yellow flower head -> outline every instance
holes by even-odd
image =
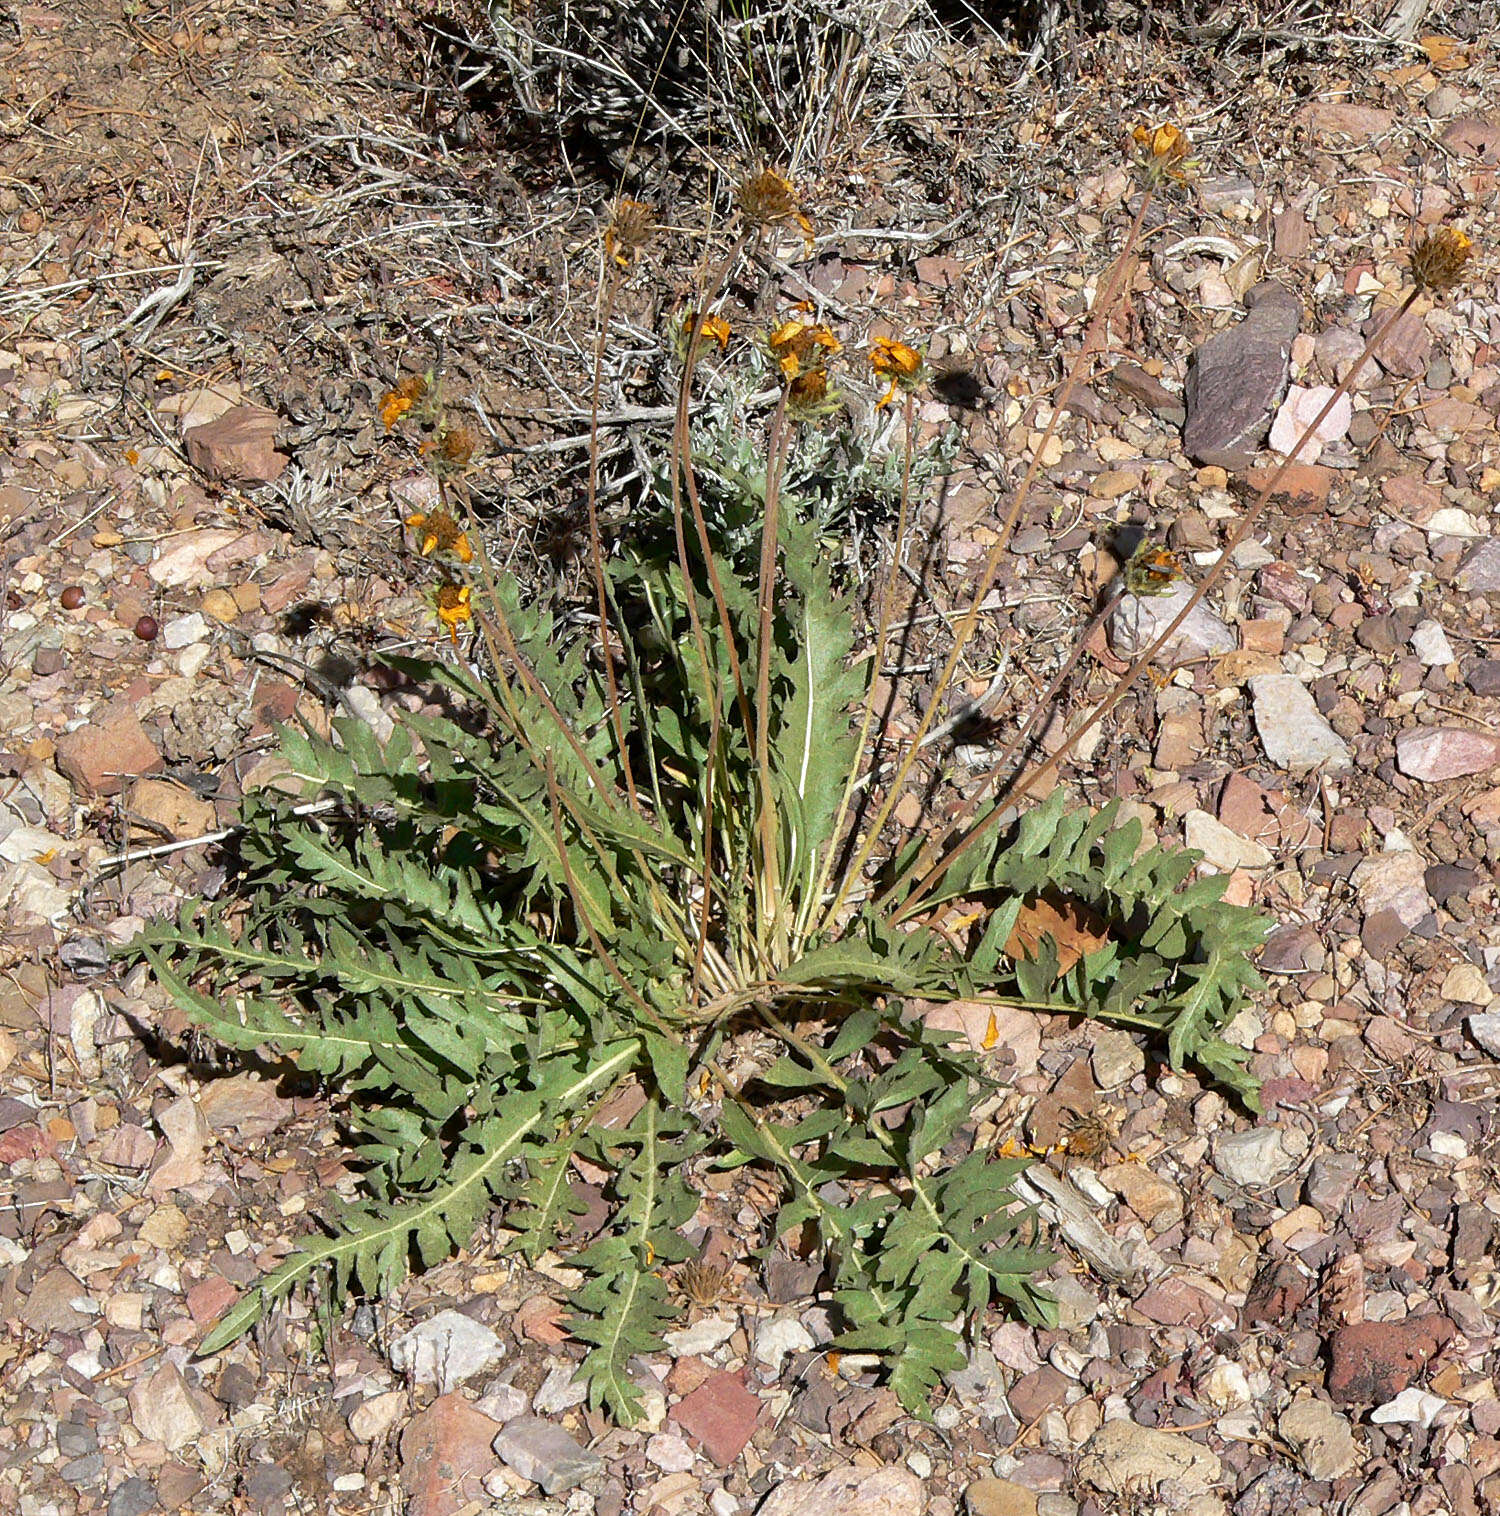
[[[427,557],[435,553],[451,553],[464,563],[471,562],[473,554],[467,535],[447,511],[438,510],[424,514],[420,513],[407,517],[404,524],[419,534],[420,556]]]
[[[437,587],[433,602],[439,621],[447,627],[453,642],[457,643],[459,625],[472,619],[470,586],[448,582]]]
[[[1189,156],[1190,144],[1187,134],[1174,124],[1164,123],[1152,127],[1137,126],[1132,129],[1132,137],[1137,150],[1137,157],[1149,183],[1156,185],[1168,179],[1180,182],[1185,180],[1195,165]]]
[[[813,235],[811,222],[800,209],[796,191],[790,180],[773,169],[768,168],[742,179],[736,190],[736,202],[743,215],[750,221],[763,227],[791,221],[796,224],[810,245]]]
[[[914,391],[922,381],[924,364],[921,353],[907,345],[889,337],[880,336],[872,340],[869,362],[876,374],[888,380],[888,388],[876,407],[883,408],[890,404],[898,386],[908,392]]]
[[[1425,291],[1446,291],[1458,283],[1473,252],[1473,243],[1464,233],[1452,226],[1441,226],[1428,234],[1413,251],[1411,266],[1413,277],[1419,288]]]
[[[383,424],[387,430],[391,429],[415,404],[426,396],[429,386],[429,381],[426,375],[409,375],[394,388],[382,395],[379,405],[379,414]]]
[[[649,205],[629,198],[623,198],[616,202],[612,219],[604,234],[604,244],[607,255],[622,269],[628,268],[636,259],[648,241],[653,229],[654,208]]]
[[[825,356],[841,351],[841,344],[826,325],[793,317],[779,326],[768,336],[767,345],[787,381],[793,381],[804,368],[821,364]]]

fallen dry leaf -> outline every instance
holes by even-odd
[[[1014,959],[1029,959],[1035,957],[1045,936],[1052,938],[1057,948],[1060,973],[1066,973],[1084,956],[1104,946],[1109,940],[1107,924],[1094,912],[1080,902],[1064,898],[1040,897],[1024,904],[1006,945],[1006,953]]]

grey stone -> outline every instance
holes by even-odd
[[[1358,1461],[1359,1453],[1350,1421],[1327,1403],[1303,1391],[1279,1417],[1278,1430],[1297,1453],[1302,1466],[1311,1478],[1318,1480],[1332,1480],[1349,1472]]]
[[[1091,1061],[1095,1079],[1101,1090],[1108,1091],[1119,1088],[1144,1070],[1146,1061],[1144,1051],[1129,1032],[1118,1028],[1104,1030],[1097,1036],[1092,1052]]]
[[[1363,913],[1368,919],[1384,911],[1394,912],[1403,927],[1410,929],[1423,919],[1433,907],[1426,885],[1426,866],[1420,854],[1407,847],[1392,849],[1361,860],[1351,875],[1351,882],[1358,895]]]
[[[493,1440],[492,1448],[505,1464],[523,1477],[535,1483],[548,1495],[556,1494],[573,1488],[592,1475],[603,1471],[603,1462],[598,1456],[584,1448],[560,1426],[537,1417],[526,1416],[507,1423]]]
[[[1133,657],[1156,640],[1182,609],[1194,592],[1191,585],[1182,582],[1163,595],[1140,597],[1125,593],[1111,614],[1110,644],[1121,657]],[[1218,657],[1237,648],[1237,636],[1227,625],[1200,600],[1156,656],[1158,661],[1170,663],[1203,657]]]
[[[391,1345],[390,1362],[398,1372],[409,1372],[416,1383],[436,1383],[442,1395],[499,1362],[505,1346],[491,1329],[458,1311],[450,1309],[439,1312],[402,1335]]]
[[[124,1480],[111,1494],[107,1507],[107,1516],[146,1516],[157,1508],[157,1491],[151,1482],[138,1475]]]
[[[1475,546],[1466,556],[1460,565],[1453,582],[1458,589],[1466,593],[1481,593],[1500,590],[1500,539],[1489,538]]]
[[[1274,1127],[1259,1127],[1246,1132],[1224,1135],[1215,1140],[1212,1159],[1214,1168],[1233,1183],[1248,1189],[1265,1189],[1281,1181],[1296,1167],[1306,1149],[1306,1134]]]
[[[1268,429],[1270,418],[1286,389],[1291,345],[1301,323],[1302,305],[1294,293],[1272,280],[1254,286],[1246,295],[1247,316],[1238,325],[1205,341],[1194,355],[1184,389],[1187,417],[1183,435],[1184,449],[1196,462],[1234,468],[1247,465]]]
[[[1286,674],[1263,674],[1250,678],[1255,726],[1269,760],[1277,766],[1298,773],[1320,766],[1330,773],[1347,772],[1353,765],[1351,750],[1319,711],[1309,690],[1294,676]]]

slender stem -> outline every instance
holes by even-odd
[[[590,404],[590,425],[586,493],[591,563],[595,589],[602,661],[610,714],[630,805],[638,814],[641,809],[633,777],[618,686],[615,676],[608,599],[606,592],[602,545],[598,517],[598,485],[599,463],[598,434],[603,358],[619,281],[611,260],[606,259],[604,295],[595,349]]]
[[[842,842],[849,811],[859,783],[859,762],[866,749],[873,718],[880,672],[884,666],[893,612],[895,586],[901,572],[910,507],[911,471],[915,437],[915,395],[907,393],[904,405],[904,451],[902,485],[891,561],[882,587],[871,675],[866,685],[854,758],[846,779],[815,886],[801,905],[793,952],[799,955],[807,942],[814,915],[827,889],[832,866]]]
[[[1068,371],[1051,416],[984,565],[980,581],[955,638],[955,642],[928,705],[889,786],[886,796],[821,920],[825,924],[833,921],[862,874],[897,802],[927,732],[938,714],[942,699],[977,624],[981,606],[997,577],[1000,563],[1043,462],[1046,449],[1089,362],[1102,345],[1100,339],[1130,269],[1154,190],[1147,186],[1104,291],[1099,295],[1081,347]]]
[[[758,613],[757,660],[753,734],[754,758],[760,790],[759,821],[761,852],[761,879],[756,894],[756,918],[772,940],[768,942],[773,961],[780,961],[775,942],[781,912],[779,872],[776,843],[776,808],[769,753],[771,719],[770,674],[774,641],[774,614],[778,553],[780,481],[788,445],[786,409],[787,393],[783,386],[768,436],[765,516],[762,527],[757,602]]]
[[[1368,340],[1358,360],[1351,366],[1312,421],[1304,429],[1286,458],[1277,466],[1227,542],[1219,558],[1168,625],[1119,678],[1111,690],[1052,755],[1022,774],[1012,788],[1022,794],[1053,774],[1086,733],[1106,717],[1227,570],[1233,552],[1257,522],[1307,439],[1313,436],[1340,399],[1348,393],[1364,365],[1401,318],[1410,310],[1420,292],[1414,287]],[[904,918],[933,889],[956,860],[997,822],[1003,812],[997,805],[949,849],[905,897],[899,914]]]

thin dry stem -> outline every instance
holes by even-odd
[[[1034,482],[1041,469],[1045,450],[1086,368],[1100,345],[1099,338],[1123,287],[1152,197],[1152,189],[1146,189],[1103,293],[1098,298],[1081,347],[1069,369],[1046,428],[989,553],[978,586],[956,634],[955,641],[927,707],[903,755],[885,797],[834,898],[821,918],[821,925],[834,921],[864,869],[904,788],[905,782],[978,622],[980,608],[997,575],[1002,554],[1007,547]]]
[[[1219,558],[1168,625],[1117,680],[1108,695],[1099,701],[1081,725],[1070,733],[1055,753],[1023,773],[1013,787],[1016,793],[1026,793],[1055,772],[1085,734],[1106,717],[1227,570],[1233,552],[1257,522],[1304,443],[1312,437],[1340,399],[1348,393],[1362,367],[1412,305],[1420,291],[1414,287],[1365,344],[1364,350],[1296,441],[1288,456],[1277,466],[1227,542]],[[997,805],[936,862],[905,897],[902,913],[904,917],[936,887],[953,863],[997,822],[1003,813]]]

